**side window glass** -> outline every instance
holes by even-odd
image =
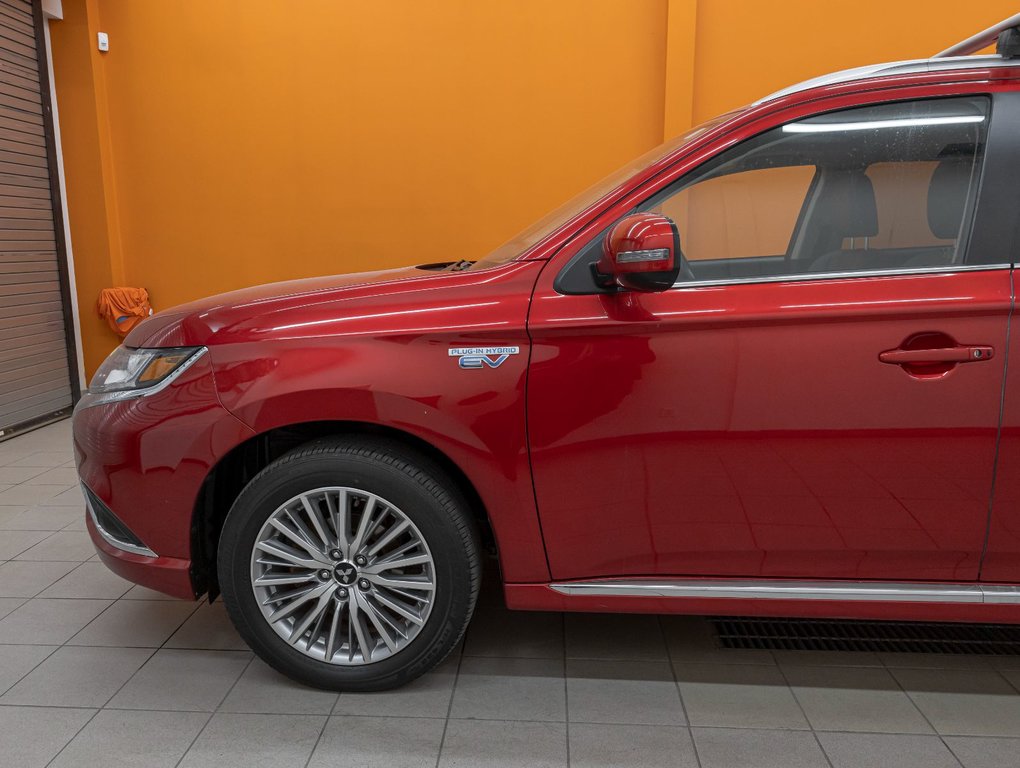
[[[978,183],[988,120],[989,100],[983,96],[894,103],[829,113],[780,126],[732,148],[639,207],[669,215],[679,226],[682,248],[696,280],[734,279],[950,266],[964,262],[966,238]]]
[[[685,188],[651,209],[672,218],[687,238],[683,248],[686,258],[692,261],[782,256],[786,254],[802,207],[815,173],[815,168],[811,166],[790,166],[754,169],[739,173],[715,176]]]

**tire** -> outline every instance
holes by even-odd
[[[462,637],[473,612],[479,589],[481,565],[477,532],[460,492],[437,464],[398,443],[376,438],[347,438],[316,442],[295,450],[272,462],[245,487],[226,517],[218,547],[218,580],[228,613],[242,638],[270,666],[303,684],[336,691],[375,691],[401,686],[433,668],[447,656]],[[371,529],[355,552],[361,528]]]

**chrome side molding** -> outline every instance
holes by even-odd
[[[752,580],[668,580],[614,580],[556,583],[550,584],[550,588],[559,593],[570,596],[685,598],[863,601],[887,602],[1020,604],[1020,586],[964,584],[932,584],[880,582]]]

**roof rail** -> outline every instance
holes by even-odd
[[[1000,34],[1008,30],[1020,27],[1020,12],[987,29],[936,54],[931,58],[942,58],[967,55],[975,53],[995,43],[999,38]]]

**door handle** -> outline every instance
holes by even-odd
[[[901,348],[884,351],[879,354],[879,360],[884,363],[900,365],[930,365],[944,363],[962,363],[983,361],[991,359],[994,355],[993,347],[986,345],[976,345],[964,346],[957,346],[927,349],[905,349]]]

